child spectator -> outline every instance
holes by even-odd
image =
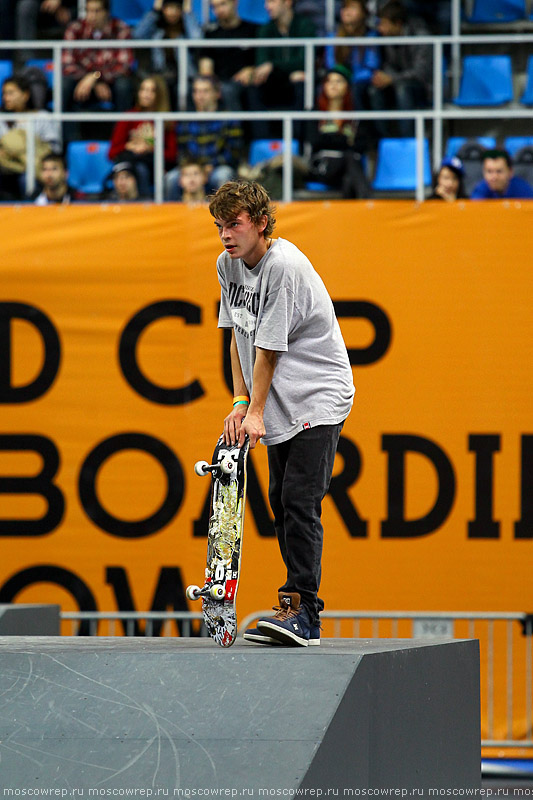
[[[182,202],[192,206],[204,203],[207,199],[205,190],[207,178],[204,168],[196,161],[192,159],[182,163],[180,171],[179,182],[182,193]]]
[[[191,0],[155,0],[152,10],[148,11],[140,21],[134,30],[134,38],[139,39],[170,40],[184,38],[202,38],[202,30],[192,10]],[[172,108],[176,109],[178,77],[178,48],[166,47],[152,48],[150,71],[162,75],[167,84],[171,100]],[[194,60],[190,50],[188,56],[188,74],[194,74]]]
[[[433,193],[429,199],[437,199],[452,202],[461,199],[466,199],[467,197],[464,186],[464,168],[462,162],[457,156],[444,159],[438,172],[435,177]]]
[[[150,196],[154,180],[154,125],[151,121],[131,120],[121,120],[114,126],[109,153],[109,158],[114,161],[128,161],[133,165],[140,193],[145,197]],[[137,93],[137,101],[132,111],[145,112],[165,112],[171,110],[166,83],[160,75],[152,75],[142,80]],[[176,162],[176,138],[172,122],[166,122],[164,128],[164,155],[167,168],[171,167]]]
[[[133,202],[142,199],[140,195],[134,170],[132,164],[128,162],[119,162],[112,168],[111,176],[113,184],[113,188],[111,192],[105,199],[114,202],[122,203],[125,202]]]

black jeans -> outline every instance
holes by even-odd
[[[323,528],[321,522],[322,501],[329,488],[337,446],[343,423],[336,425],[326,425],[302,431],[289,440],[267,448],[270,478],[269,498],[274,516],[274,524],[282,557],[287,569],[287,579],[279,592],[296,592],[300,594],[302,603],[307,609],[312,624],[317,624],[325,603],[318,597],[321,574],[321,562],[323,538]]]

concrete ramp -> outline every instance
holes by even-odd
[[[141,790],[153,790],[152,796],[231,796],[222,790],[237,790],[238,796],[277,797],[300,793],[347,796],[363,788],[426,789],[480,788],[479,660],[477,642],[441,640],[324,640],[319,648],[268,648],[242,642],[225,651],[207,639],[39,637],[0,637],[0,782],[3,789],[65,789],[69,796],[127,796],[142,796]]]

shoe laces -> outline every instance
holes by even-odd
[[[299,612],[289,606],[274,606],[273,609],[276,613],[275,612],[274,618],[279,620],[284,621],[298,615]]]

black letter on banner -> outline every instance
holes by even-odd
[[[391,323],[385,311],[375,304],[367,301],[333,301],[337,317],[364,317],[373,325],[375,332],[375,337],[371,345],[365,348],[347,348],[351,365],[368,365],[376,362],[384,356],[390,345],[392,334],[392,328]]]
[[[20,591],[33,584],[46,583],[52,583],[62,587],[72,595],[77,603],[80,611],[97,611],[96,600],[90,590],[80,577],[74,573],[54,565],[41,565],[27,568],[13,575],[0,589],[0,603],[11,603]],[[91,635],[90,620],[85,620],[80,623],[77,635]]]
[[[134,538],[148,536],[158,531],[170,522],[180,508],[184,492],[184,478],[182,469],[178,458],[168,446],[156,438],[140,433],[125,433],[110,437],[99,444],[89,453],[82,466],[79,478],[79,494],[82,505],[86,513],[93,522],[104,531],[115,536],[126,538]],[[125,521],[110,514],[102,506],[96,494],[96,480],[99,469],[110,456],[124,450],[140,450],[153,456],[162,465],[167,477],[167,495],[161,507],[149,517],[135,521]]]
[[[269,507],[265,501],[259,480],[254,466],[252,454],[249,454],[247,462],[247,506],[253,514],[258,534],[263,537],[271,537],[275,536],[275,532],[271,515],[269,511]],[[207,537],[209,521],[211,510],[211,485],[208,489],[200,517],[193,522],[193,536],[198,537]]]
[[[389,453],[388,478],[388,515],[381,525],[382,537],[387,538],[416,537],[430,534],[442,525],[450,513],[455,498],[455,478],[454,471],[449,459],[440,447],[426,438],[413,435],[383,435],[382,440],[382,450]],[[436,469],[439,485],[437,498],[433,507],[424,517],[412,520],[405,519],[405,456],[407,452],[416,452],[426,456]]]
[[[48,317],[44,313],[33,306],[24,303],[14,302],[1,302],[0,307],[0,403],[8,404],[23,403],[34,400],[43,395],[52,385],[59,369],[61,351],[59,338],[56,329]],[[38,376],[30,383],[23,386],[13,387],[11,383],[11,321],[15,318],[22,319],[31,323],[40,333],[44,343],[44,362]]]
[[[337,453],[342,457],[344,465],[342,472],[331,479],[329,493],[339,512],[351,537],[367,537],[367,522],[360,517],[356,508],[348,495],[348,490],[359,478],[362,463],[359,449],[353,442],[345,437],[340,436]]]
[[[167,317],[176,317],[183,318],[188,325],[198,325],[201,321],[201,308],[185,301],[173,300],[167,300],[152,304],[142,309],[128,322],[121,335],[119,347],[119,359],[122,371],[127,381],[137,393],[152,402],[165,405],[179,405],[188,403],[202,396],[205,392],[199,381],[195,380],[186,386],[170,389],[158,386],[145,377],[138,366],[136,355],[136,349],[139,337],[146,327],[155,321]]]
[[[500,534],[500,522],[493,520],[493,452],[500,452],[500,435],[481,435],[471,434],[469,438],[469,451],[476,453],[475,510],[475,518],[468,523],[468,537],[478,539],[498,539]]]
[[[153,599],[150,608],[152,612],[169,610],[184,611],[188,610],[180,567],[162,567]],[[136,611],[127,574],[123,567],[107,567],[106,572],[106,583],[112,586],[115,595],[117,606],[120,611]],[[122,624],[125,635],[142,636],[159,636],[165,623],[161,620],[146,621],[144,632],[138,621],[123,620]],[[176,622],[179,634],[184,636],[199,635],[199,626],[183,630],[184,626],[192,625],[189,621],[177,620]]]
[[[529,539],[533,538],[533,435],[522,435],[521,440],[521,519],[515,523],[515,539]]]
[[[59,465],[59,455],[56,447],[50,439],[36,434],[2,434],[0,438],[0,452],[32,451],[37,453],[43,458],[43,466],[41,471],[35,476],[0,477],[0,494],[27,495],[38,495],[43,497],[48,505],[48,509],[44,516],[38,519],[0,519],[0,536],[39,536],[47,534],[54,530],[60,523],[65,509],[65,502],[62,492],[52,481],[57,472]]]

